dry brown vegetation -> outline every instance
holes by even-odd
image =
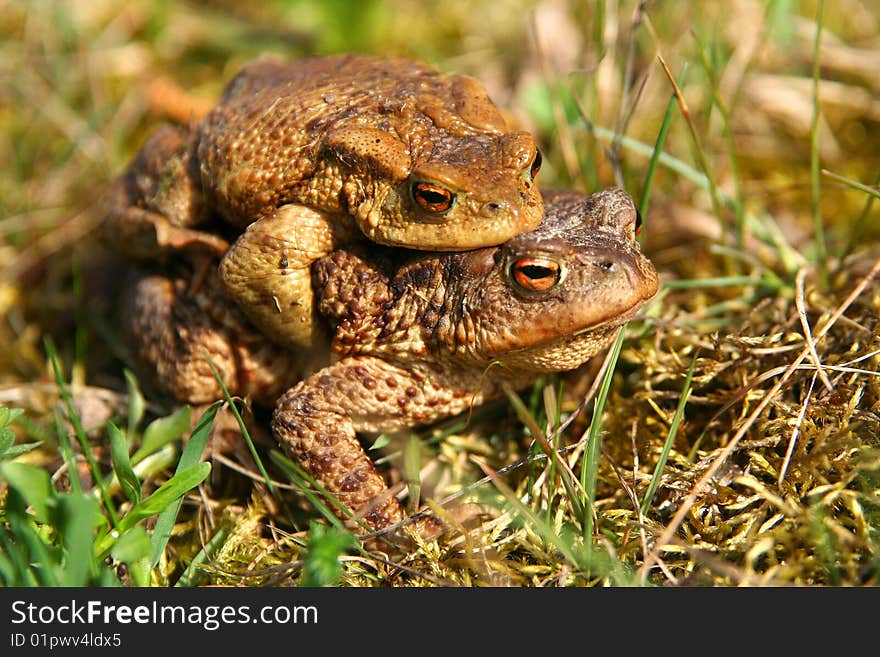
[[[26,410],[14,423],[17,443],[46,440],[42,447],[17,457],[67,479],[58,449],[59,393],[43,341],[51,336],[99,464],[110,469],[103,421],[127,413],[124,352],[112,321],[113,259],[94,243],[102,190],[160,121],[185,121],[211,104],[240,64],[268,50],[290,56],[350,50],[404,54],[477,76],[522,125],[536,132],[545,154],[544,184],[589,190],[620,183],[643,203],[650,151],[663,124],[673,87],[662,63],[679,82],[681,97],[672,107],[664,153],[650,187],[642,243],[663,277],[664,288],[639,320],[630,324],[604,408],[601,436],[586,443],[591,405],[557,437],[552,419],[572,412],[584,398],[596,367],[522,392],[528,421],[522,422],[507,401],[420,434],[423,496],[480,502],[487,511],[483,525],[405,554],[347,549],[308,524],[319,516],[302,496],[283,490],[272,496],[242,442],[212,456],[212,476],[187,496],[165,556],[149,577],[157,585],[174,582],[196,557],[202,583],[273,585],[332,582],[335,576],[308,571],[341,553],[341,585],[873,585],[880,580],[880,231],[880,8],[869,0],[834,2],[586,2],[505,0],[498,2],[273,2],[252,10],[224,0],[180,3],[97,1],[87,3],[0,1],[0,278],[0,406]],[[569,491],[560,461],[544,458],[527,425],[555,440],[577,481]],[[176,453],[142,478],[145,491],[153,490],[173,473]],[[260,436],[261,414],[256,413],[253,435],[275,481],[287,481]],[[149,416],[168,415],[170,404],[146,390]],[[493,482],[482,477],[518,462]],[[643,502],[662,459],[654,495]],[[125,496],[113,494],[122,514]]]

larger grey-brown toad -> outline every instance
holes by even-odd
[[[639,220],[631,198],[620,189],[609,189],[591,196],[565,191],[545,192],[546,217],[538,229],[493,248],[457,253],[412,253],[395,249],[352,248],[335,251],[314,263],[314,285],[320,314],[332,325],[332,353],[327,365],[295,384],[276,402],[272,431],[282,446],[322,487],[375,528],[384,528],[403,519],[403,511],[358,440],[358,433],[388,432],[430,423],[502,394],[505,383],[517,389],[530,384],[539,374],[574,369],[606,346],[619,326],[630,318],[658,290],[657,274],[633,238]],[[142,279],[133,298],[140,301],[139,314],[130,314],[138,350],[166,377],[165,386],[177,390],[208,390],[207,398],[218,392],[200,351],[206,348],[219,363],[233,394],[262,393],[267,400],[295,377],[295,354],[265,348],[256,332],[239,330],[222,310],[222,297],[203,305],[173,292],[172,282],[156,277]],[[254,381],[272,381],[272,390],[253,386]]]
[[[541,162],[532,135],[511,129],[482,86],[472,77],[441,73],[419,63],[399,58],[346,55],[290,61],[266,58],[246,66],[229,84],[220,102],[204,119],[189,128],[163,128],[153,135],[111,191],[105,236],[120,252],[147,260],[168,252],[191,251],[225,256],[220,271],[224,288],[262,332],[282,344],[312,347],[317,334],[308,266],[320,257],[360,236],[382,244],[429,250],[452,251],[495,245],[537,226],[542,216],[542,199],[533,181]],[[199,229],[219,214],[235,241],[230,251],[221,231]],[[275,274],[289,279],[281,288],[275,285]]]

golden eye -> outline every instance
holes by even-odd
[[[532,162],[530,169],[530,176],[533,180],[540,170],[542,163],[542,155],[540,150],[536,150],[536,154]]]
[[[533,292],[542,292],[550,290],[559,283],[561,275],[561,268],[558,262],[545,258],[538,258],[525,257],[514,261],[510,267],[510,274],[515,283],[525,290]]]
[[[451,191],[441,186],[425,182],[415,182],[412,186],[412,196],[416,203],[424,210],[433,214],[441,214],[447,211],[452,207],[455,197]]]

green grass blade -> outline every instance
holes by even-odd
[[[201,462],[183,470],[173,476],[163,484],[151,495],[132,508],[120,524],[120,530],[125,531],[142,519],[160,513],[172,503],[203,482],[211,472],[211,464],[207,462]]]
[[[585,497],[583,504],[582,528],[585,548],[589,556],[592,543],[594,506],[595,502],[596,486],[601,450],[601,440],[602,416],[612,380],[616,362],[622,346],[625,330],[623,325],[619,330],[612,347],[607,369],[595,401],[593,416],[587,438],[588,442],[583,457],[581,475],[581,485],[585,492]]]
[[[210,435],[210,430],[222,402],[216,401],[202,415],[185,446],[178,463],[175,474],[182,472],[198,462],[204,450]],[[169,539],[182,502],[182,497],[170,504],[159,514],[151,538],[152,552],[150,556],[150,565],[155,566],[159,561]]]
[[[657,488],[682,419],[687,402],[692,390],[691,385],[697,358],[695,355],[688,369],[679,402],[672,419],[668,433],[653,473],[652,478],[641,505],[641,513],[644,517],[647,512]]]
[[[542,451],[550,460],[560,477],[567,494],[579,516],[583,514],[583,504],[580,496],[574,485],[570,480],[568,469],[563,467],[558,461],[560,457],[550,444],[545,434],[540,428],[535,419],[518,395],[512,389],[507,389],[506,394],[518,418],[528,429],[531,435],[540,446]]]
[[[37,442],[15,445],[8,448],[4,453],[0,454],[0,459],[5,460],[12,460],[23,454],[31,451],[43,445],[43,441]]]
[[[94,481],[99,491],[101,500],[112,525],[116,526],[118,522],[116,511],[111,498],[108,492],[98,465],[91,451],[88,439],[78,414],[75,409],[71,395],[63,379],[55,348],[51,339],[47,337],[44,341],[44,347],[51,363],[59,393],[67,411],[68,418],[72,425],[83,455],[87,462]],[[74,478],[75,468],[71,470],[71,478]]]
[[[746,286],[756,286],[767,287],[766,282],[762,279],[754,278],[750,276],[723,276],[721,277],[715,277],[696,279],[664,281],[663,286],[672,289],[688,289],[711,288]]]
[[[880,189],[875,186],[870,186],[833,172],[827,169],[822,169],[821,173],[853,189],[863,192],[876,199],[880,199]]]
[[[643,222],[647,221],[650,194],[655,174],[660,162],[660,158],[677,106],[677,98],[673,92],[670,97],[658,135],[655,141],[653,151],[649,162],[642,189],[639,207]],[[687,62],[685,62],[677,79],[678,87],[682,86],[686,77]]]
[[[60,586],[59,573],[56,555],[58,551],[52,551],[34,526],[32,519],[26,511],[27,503],[15,488],[10,488],[5,498],[5,518],[9,528],[9,533],[12,537],[12,544],[5,552],[16,561],[15,584],[21,586]]]
[[[44,523],[49,521],[49,506],[54,490],[48,473],[41,468],[29,464],[14,462],[1,462],[0,467],[0,479],[5,480],[11,488],[16,490],[27,506],[32,508],[35,519]]]
[[[211,471],[211,463],[203,462],[190,467],[175,475],[163,484],[151,495],[133,507],[125,517],[120,520],[116,529],[119,534],[123,533],[145,518],[158,514],[165,510],[169,505],[205,480]],[[108,533],[96,540],[95,547],[96,553],[101,559],[107,554],[115,541],[114,537]]]
[[[265,484],[272,497],[279,498],[277,490],[272,482],[255,446],[246,425],[237,408],[224,382],[211,358],[206,353],[205,357],[210,367],[215,378],[220,386],[227,404],[236,419],[246,444],[253,459],[263,478]]]
[[[404,449],[404,464],[403,471],[408,490],[408,506],[411,512],[418,510],[421,493],[421,481],[420,477],[421,465],[421,442],[416,434],[412,434],[408,440]]]
[[[324,502],[325,498],[347,516],[352,516],[353,512],[316,481],[298,465],[279,452],[271,451],[270,456],[274,462],[280,466],[291,482],[309,502],[327,521],[338,529],[344,531],[345,527],[343,523]],[[316,489],[319,494],[315,493]]]
[[[81,493],[83,489],[78,474],[75,458],[70,440],[60,415],[61,411],[56,408],[53,417],[53,423],[57,440],[58,448],[67,469],[69,484],[72,492]]]
[[[129,445],[125,434],[111,422],[106,424],[111,451],[111,458],[115,474],[126,497],[134,504],[139,503],[142,497],[140,481],[132,468],[128,453]]]
[[[127,368],[124,372],[128,394],[128,408],[127,419],[128,429],[127,436],[134,436],[137,428],[143,418],[145,410],[145,400],[134,374]]]
[[[191,423],[191,409],[188,405],[184,405],[168,416],[155,419],[145,428],[141,444],[131,458],[132,465],[136,465],[148,455],[157,451],[164,445],[175,441],[183,436],[189,428]]]
[[[844,177],[840,176],[842,182],[868,193],[865,203],[859,215],[852,224],[852,229],[850,233],[846,247],[843,252],[843,256],[851,253],[855,246],[861,243],[863,232],[871,212],[874,201],[880,198],[880,174],[879,172],[872,187],[868,187]],[[824,172],[833,177],[838,177],[830,172]]]
[[[102,519],[97,500],[84,494],[69,494],[57,496],[56,520],[55,524],[61,536],[65,552],[64,565],[60,570],[62,586],[79,587],[89,584],[97,575],[98,569],[92,548],[96,526]]]

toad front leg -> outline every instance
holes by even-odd
[[[349,241],[355,227],[343,218],[299,205],[289,204],[252,223],[229,250],[221,262],[219,270],[224,290],[256,326],[278,344],[309,349],[323,347],[322,334],[314,306],[310,266],[316,260],[328,254],[340,241]]]
[[[389,432],[426,423],[463,411],[474,398],[471,394],[438,386],[432,378],[410,370],[405,370],[375,357],[357,356],[344,359],[316,373],[286,393],[276,405],[272,426],[276,438],[292,458],[322,486],[349,509],[361,515],[371,529],[381,529],[405,519],[403,510],[357,439],[356,432]],[[433,518],[423,518],[416,522],[416,530],[425,535],[436,534],[442,525]]]

